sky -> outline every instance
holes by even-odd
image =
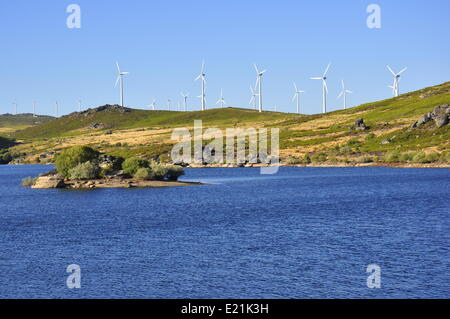
[[[114,87],[117,75],[116,60],[123,70],[131,73],[125,79],[125,106],[144,109],[155,99],[158,109],[166,109],[167,100],[171,99],[175,109],[182,90],[190,93],[189,110],[200,110],[200,83],[193,80],[200,72],[202,60],[206,63],[208,109],[216,106],[222,88],[228,106],[250,108],[250,86],[255,84],[256,74],[252,63],[268,70],[263,79],[264,109],[295,113],[293,81],[305,92],[301,97],[301,112],[308,114],[320,113],[322,109],[322,84],[318,81],[311,81],[310,77],[321,76],[328,63],[332,63],[328,77],[329,95],[329,110],[342,109],[343,100],[337,100],[342,78],[354,93],[348,97],[349,107],[392,97],[392,76],[386,68],[387,63],[396,71],[408,66],[400,85],[401,92],[407,92],[450,81],[450,0],[371,0],[316,0],[312,1],[290,0],[267,1],[259,0],[139,0],[117,1],[95,0],[20,0],[8,1],[0,1],[0,113],[14,113],[13,100],[17,100],[19,113],[32,113],[33,100],[37,102],[37,114],[55,115],[55,100],[60,104],[60,115],[77,111],[77,100],[82,99],[83,109],[102,105],[119,103],[119,89]],[[367,25],[367,7],[373,3],[381,7],[381,29],[370,29]],[[81,7],[81,29],[67,28],[67,8],[72,3]]]

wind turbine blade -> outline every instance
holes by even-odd
[[[328,92],[328,87],[326,81],[327,80],[323,80],[323,85],[327,94],[328,94],[329,90]]]
[[[294,84],[295,92],[298,92],[298,88],[295,82],[292,84]]]
[[[294,100],[298,97],[298,93],[296,93],[293,97],[292,101],[296,101]]]
[[[265,73],[269,70],[264,70],[260,72],[260,75],[266,74]]]
[[[120,74],[117,78],[116,82],[114,87],[116,88],[120,80]]]
[[[338,99],[339,99],[344,95],[344,91],[342,91],[337,98]]]
[[[331,63],[329,63],[324,73],[323,77],[327,77],[326,76],[331,66]]]
[[[118,61],[116,61],[116,63],[119,74],[121,73],[120,68]]]
[[[408,68],[404,68],[404,69],[400,71],[397,75],[400,75],[405,72]]]
[[[194,79],[194,81],[198,81],[202,76],[202,74],[199,75],[199,76]]]
[[[396,76],[395,72],[393,71],[389,65],[387,65],[388,70],[395,76]]]
[[[346,93],[351,94],[353,94],[353,92],[349,90],[346,90]]]
[[[343,79],[342,82],[342,89],[345,90],[345,84]]]
[[[323,80],[323,78],[321,77],[311,77],[311,80]]]
[[[255,68],[257,74],[259,74],[260,73],[256,64],[254,64],[254,68]]]

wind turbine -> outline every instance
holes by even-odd
[[[14,102],[12,103],[14,107],[14,112],[16,116],[18,111],[18,106],[17,99],[14,99]]]
[[[344,109],[347,109],[347,94],[352,94],[353,92],[349,90],[346,89],[345,84],[343,79],[342,81],[342,90],[337,99],[341,99],[339,98],[343,97],[344,103]]]
[[[78,112],[81,112],[82,102],[81,100],[78,100]]]
[[[206,86],[206,75],[204,70],[205,68],[205,62],[203,61],[200,75],[196,78],[195,77],[195,81],[201,80],[201,94],[199,97],[201,100],[201,106],[203,112],[206,108],[206,96],[205,92]]]
[[[36,101],[33,101],[33,117],[36,117]]]
[[[150,109],[154,111],[156,108],[156,100],[152,100],[154,101],[149,105],[148,106]]]
[[[294,83],[295,93],[293,97],[293,101],[297,100],[296,101],[297,110],[297,114],[300,114],[300,94],[305,92],[306,91],[299,90],[295,82]]]
[[[267,70],[259,71],[259,70],[256,64],[254,64],[254,68],[255,68],[257,74],[257,78],[255,88],[258,88],[258,94],[257,92],[259,99],[259,112],[262,112],[263,106],[262,84],[262,79],[263,75],[267,72]]]
[[[59,118],[59,106],[57,101],[56,100],[55,104],[56,118]]]
[[[171,109],[171,99],[168,99],[167,102],[168,111],[172,110]]]
[[[129,74],[129,72],[121,72],[120,67],[118,62],[116,62],[117,67],[118,71],[118,75],[115,86],[116,88],[120,81],[120,102],[122,107],[124,107],[124,87],[123,78],[124,76]]]
[[[400,93],[399,90],[399,84],[401,76],[401,74],[405,72],[407,69],[406,67],[399,72],[397,73],[396,74],[388,64],[387,67],[390,72],[391,72],[394,77],[394,85],[389,87],[393,89],[393,93],[394,97],[398,97]]]
[[[216,102],[216,105],[219,104],[221,105],[221,108],[224,108],[224,106],[226,103],[225,99],[224,101],[223,93],[223,89],[221,89],[221,95],[220,99]]]
[[[183,99],[183,104],[184,110],[186,113],[187,109],[187,101],[189,98],[189,93],[190,95],[189,91],[188,93],[181,92],[181,95]]]
[[[315,80],[322,80],[323,86],[323,113],[325,114],[327,111],[327,101],[328,89],[326,81],[327,79],[327,74],[330,68],[331,64],[332,63],[329,63],[322,77],[313,77],[310,79]]]
[[[250,92],[251,90],[252,97],[249,103],[251,105],[253,105],[255,111],[257,108],[256,102],[256,98],[258,95],[255,91],[255,90],[251,85],[250,87]]]

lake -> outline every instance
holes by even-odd
[[[23,178],[48,171],[50,166],[0,166],[0,298],[450,298],[450,169],[344,168],[282,168],[276,176],[262,176],[256,168],[232,168],[188,169],[183,180],[204,182],[210,185],[156,189],[110,189],[89,191],[33,190],[19,186]],[[382,289],[368,289],[366,269],[371,263],[381,266]],[[68,289],[66,267],[74,263],[81,267],[81,289]]]

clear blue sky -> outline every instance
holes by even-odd
[[[94,0],[41,0],[37,1],[17,0],[0,2],[1,75],[0,80],[0,113],[13,112],[12,102],[16,96],[20,112],[32,112],[32,100],[38,101],[38,114],[54,114],[54,101],[59,100],[62,115],[76,110],[76,101],[82,98],[84,107],[92,107],[119,102],[119,91],[114,88],[116,77],[115,61],[119,60],[123,70],[132,72],[126,79],[126,105],[135,108],[144,108],[155,98],[159,108],[164,107],[169,97],[176,106],[181,91],[188,91],[195,97],[200,94],[200,85],[193,81],[200,71],[201,61],[205,59],[208,84],[207,99],[209,107],[215,106],[222,87],[228,104],[238,107],[249,107],[249,86],[255,82],[254,63],[269,70],[264,79],[266,109],[273,109],[275,103],[281,111],[294,112],[292,81],[307,93],[302,96],[303,113],[317,113],[321,111],[321,82],[309,80],[310,76],[320,76],[329,61],[333,63],[329,75],[330,109],[341,108],[342,102],[337,100],[341,79],[345,78],[348,88],[355,93],[349,97],[349,104],[354,105],[390,97],[392,78],[384,65],[389,64],[396,70],[408,67],[401,84],[401,92],[411,91],[450,80],[450,2],[446,0],[368,0],[317,0],[313,1],[285,0],[274,1],[240,0],[215,1],[207,0],[140,0],[118,1]],[[368,29],[366,7],[372,3],[378,3],[382,10],[382,28],[378,30]],[[68,29],[66,7],[72,3],[80,4],[82,12],[82,29]],[[189,101],[191,109],[199,110],[200,100],[196,98]]]

